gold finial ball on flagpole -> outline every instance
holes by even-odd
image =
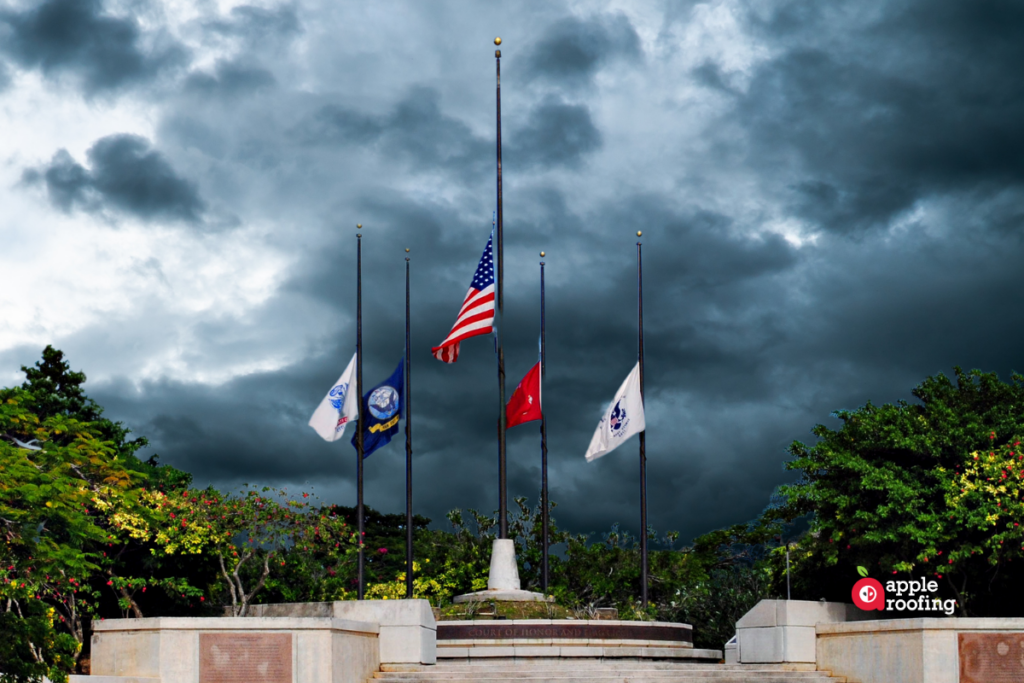
[[[502,40],[500,37],[496,37],[494,40],[494,44],[500,46],[502,42]]]
[[[362,228],[362,224],[357,224],[357,229],[361,229]]]
[[[642,231],[637,231],[637,237],[641,237],[642,235]]]
[[[405,250],[406,253],[409,253],[411,249],[407,248]]]
[[[543,251],[541,251],[540,254],[541,257],[545,257],[545,252]]]

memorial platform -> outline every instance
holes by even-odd
[[[602,620],[498,620],[442,621],[437,623],[437,661],[534,658],[663,659],[715,662],[722,660],[721,650],[693,649],[692,626],[679,623]]]

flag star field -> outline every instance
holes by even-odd
[[[86,393],[150,445],[139,454],[192,472],[197,485],[233,490],[244,482],[309,490],[328,502],[355,504],[354,426],[329,442],[307,424],[322,404],[316,424],[332,440],[341,416],[329,401],[356,349],[356,232],[362,233],[364,392],[392,374],[405,349],[405,257],[411,274],[411,406],[413,413],[415,510],[443,528],[451,508],[496,511],[498,395],[492,324],[502,324],[507,397],[537,362],[540,260],[546,262],[546,378],[543,386],[554,519],[572,533],[638,529],[638,456],[635,436],[590,463],[583,458],[614,393],[637,363],[636,232],[643,230],[645,321],[644,407],[650,523],[660,533],[678,529],[683,539],[754,518],[795,474],[784,467],[791,442],[814,443],[814,425],[839,426],[832,411],[907,399],[922,379],[961,366],[1009,375],[1023,369],[1024,291],[1019,282],[1024,250],[1024,9],[1018,0],[682,0],[523,0],[515,4],[466,0],[347,2],[300,0],[0,0],[0,386],[14,386],[50,343],[87,376]],[[398,437],[365,460],[365,504],[385,512],[404,512],[404,438]],[[493,256],[482,253],[496,208],[495,36],[501,36],[504,318],[494,319]],[[540,482],[538,421],[508,431],[508,495],[538,501]]]
[[[492,240],[489,240],[473,278],[472,287],[479,291],[493,285],[495,281],[494,274],[494,266],[492,254]]]

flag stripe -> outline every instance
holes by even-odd
[[[476,308],[491,303],[490,309],[493,310],[494,292],[493,285],[484,290],[478,291],[472,289],[468,292],[466,297],[457,317],[460,317],[466,313],[468,309]]]
[[[480,330],[475,334],[483,334],[491,332],[491,325],[493,321],[493,312],[489,311],[485,311],[475,315],[462,318],[459,321],[441,345],[444,345],[452,341],[456,341],[458,337],[464,335],[465,331]]]
[[[458,359],[460,342],[471,337],[492,333],[495,310],[495,287],[492,248],[492,239],[489,239],[481,258],[469,289],[465,297],[454,324],[449,333],[439,346],[431,348],[434,357],[446,363],[454,363]]]
[[[459,353],[459,343],[455,341],[455,343],[433,349],[433,354],[437,359],[447,363],[453,363],[457,361]]]
[[[450,338],[444,343],[441,345],[446,346],[452,343],[457,343],[472,337],[490,334],[493,328],[487,323],[481,323],[475,326],[468,326],[459,334]]]

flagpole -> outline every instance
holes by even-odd
[[[647,528],[647,494],[645,441],[646,429],[639,434],[640,484],[641,502],[641,527],[640,531],[641,549],[641,597],[642,605],[645,609],[648,604],[648,551]],[[639,239],[642,235],[642,231],[637,231],[638,301],[638,356],[641,403],[644,403],[644,354],[643,321],[642,268],[641,243]]]
[[[410,318],[410,258],[406,256],[406,319],[404,400],[405,404],[406,457],[406,562],[407,566],[406,577],[406,599],[413,599],[413,522],[412,499],[412,448],[411,425],[411,373]],[[410,249],[406,248],[407,254]]]
[[[499,440],[499,539],[508,539],[507,510],[506,441],[505,373],[502,340],[503,332],[503,217],[502,194],[502,158],[500,80],[500,63],[501,51],[496,49],[496,116],[497,138],[497,210],[496,243],[496,305],[499,406],[498,434]],[[501,45],[500,37],[494,40],[495,45]]]
[[[541,374],[540,385],[541,423],[540,428],[541,442],[542,478],[541,501],[542,513],[541,517],[542,529],[542,557],[541,580],[542,591],[546,596],[548,588],[549,547],[548,486],[546,414],[543,407],[543,391],[546,369],[546,339],[545,316],[545,263],[540,261],[540,291],[541,297],[540,316],[540,354]],[[543,258],[546,253],[542,251],[539,255]]]
[[[358,590],[357,595],[359,600],[364,599],[364,515],[363,492],[363,461],[364,443],[363,439],[364,421],[364,412],[362,404],[363,389],[362,370],[363,361],[362,346],[362,311],[361,288],[361,234],[357,234],[357,394],[360,405],[358,413],[356,442],[357,460],[357,518],[359,546],[358,557]],[[358,229],[362,228],[362,224],[357,224]]]

